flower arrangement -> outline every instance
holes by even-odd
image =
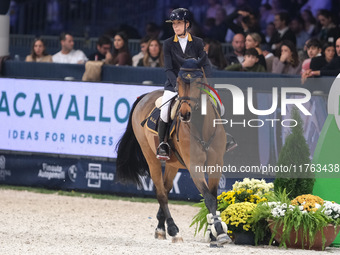
[[[274,189],[274,187],[273,183],[266,183],[266,181],[264,179],[260,180],[252,178],[253,179],[245,178],[244,178],[242,182],[240,182],[236,181],[233,185],[233,190],[238,190],[242,189],[251,190],[254,195],[262,196]]]
[[[240,182],[234,182],[233,189],[227,192],[222,192],[222,194],[217,197],[217,210],[221,212],[221,214],[230,206],[245,202],[255,205],[262,202],[267,201],[266,196],[272,192],[274,187],[272,183],[267,183],[263,180],[245,178]],[[195,234],[196,234],[203,229],[205,233],[207,226],[206,215],[209,213],[207,208],[206,208],[204,200],[200,200],[202,201],[194,206],[200,207],[200,210],[197,215],[194,216],[191,226],[195,225]],[[226,222],[226,218],[221,218],[228,226],[230,223]],[[227,231],[229,235],[232,231]]]
[[[339,230],[338,226],[340,225],[340,205],[329,201],[325,201],[318,196],[308,195],[302,195],[297,197],[291,201],[288,199],[288,195],[285,192],[269,198],[270,202],[264,202],[258,205],[254,210],[253,214],[254,228],[256,229],[259,222],[265,220],[269,222],[269,226],[272,231],[272,236],[269,244],[276,238],[279,231],[281,231],[280,235],[280,246],[296,246],[298,239],[297,235],[301,235],[299,242],[300,248],[305,248],[309,249],[314,245],[315,237],[319,231],[321,232],[322,238],[322,249],[324,249],[327,241],[322,230],[330,224],[334,226],[334,232]],[[262,234],[255,231],[255,237],[256,241],[261,240]],[[292,232],[297,233],[294,241],[290,240]]]
[[[255,194],[254,195],[254,191],[250,189],[240,188],[241,189],[237,189],[226,192],[222,192],[222,194],[221,195],[217,197],[218,201],[218,209],[221,211],[226,208],[230,205],[237,203],[246,202],[257,204],[264,201],[267,201],[265,197],[260,197],[259,195]]]
[[[252,213],[255,208],[256,208],[256,204],[248,202],[243,202],[239,203],[233,204],[227,207],[221,214],[221,219],[228,225],[228,229],[233,232],[238,232],[247,231],[251,230],[252,217]]]
[[[290,204],[299,206],[300,210],[303,212],[317,211],[317,209],[319,209],[324,202],[324,200],[317,196],[316,196],[308,194],[306,195],[301,195],[292,200]]]
[[[266,183],[264,179],[260,180],[254,179],[244,178],[242,182],[235,182],[232,187],[234,188],[230,191],[226,192],[222,192],[222,194],[217,197],[218,203],[218,210],[222,212],[230,205],[232,204],[244,202],[250,202],[256,204],[262,202],[267,201],[265,196],[272,191],[274,187],[272,183]]]

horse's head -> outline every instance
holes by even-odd
[[[199,97],[201,92],[199,88],[201,83],[200,83],[203,77],[203,72],[201,66],[205,58],[202,58],[198,60],[192,58],[184,60],[179,72],[177,80],[177,86],[180,103],[179,110],[179,116],[183,122],[190,122],[193,110],[198,110],[199,102],[200,98]]]

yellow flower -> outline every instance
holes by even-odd
[[[242,203],[238,203],[230,205],[221,213],[221,219],[227,224],[233,228],[230,230],[243,230],[248,231],[251,227],[248,221],[250,219],[252,211],[257,207],[254,203],[246,202],[240,202]]]

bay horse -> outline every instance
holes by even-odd
[[[201,115],[200,108],[202,89],[204,78],[194,79],[191,83],[179,76],[177,80],[178,99],[179,105],[176,114],[177,127],[172,135],[172,147],[176,150],[179,157],[172,153],[169,160],[165,164],[165,170],[163,175],[161,161],[156,158],[156,150],[158,143],[158,136],[150,131],[142,124],[155,106],[155,101],[163,95],[163,90],[157,90],[139,97],[132,106],[126,130],[121,139],[117,144],[117,178],[122,182],[131,182],[137,184],[141,183],[140,176],[150,175],[155,186],[156,196],[160,206],[157,214],[158,224],[154,234],[156,239],[166,239],[165,222],[167,223],[167,231],[174,243],[184,241],[179,234],[179,230],[172,217],[168,207],[168,195],[173,186],[173,181],[180,167],[188,169],[195,185],[204,198],[206,206],[210,212],[207,217],[208,223],[208,234],[210,238],[210,246],[220,246],[231,241],[227,233],[227,226],[221,219],[217,210],[217,190],[221,172],[208,172],[208,183],[204,171],[197,171],[196,166],[223,166],[223,157],[226,151],[226,135],[223,125],[213,126],[213,119],[220,118],[214,105],[209,100],[206,105],[206,115]],[[190,59],[191,63],[198,67],[193,69],[185,69],[187,77],[194,77],[197,70],[201,70],[201,61]],[[195,116],[199,121],[193,122]],[[184,60],[183,67],[188,60]]]

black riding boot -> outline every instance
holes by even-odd
[[[160,143],[157,149],[157,159],[164,160],[169,160],[170,158],[170,147],[168,143],[164,142],[165,138],[168,128],[168,123],[165,122],[160,119],[158,125],[159,125],[158,127],[159,143]]]

